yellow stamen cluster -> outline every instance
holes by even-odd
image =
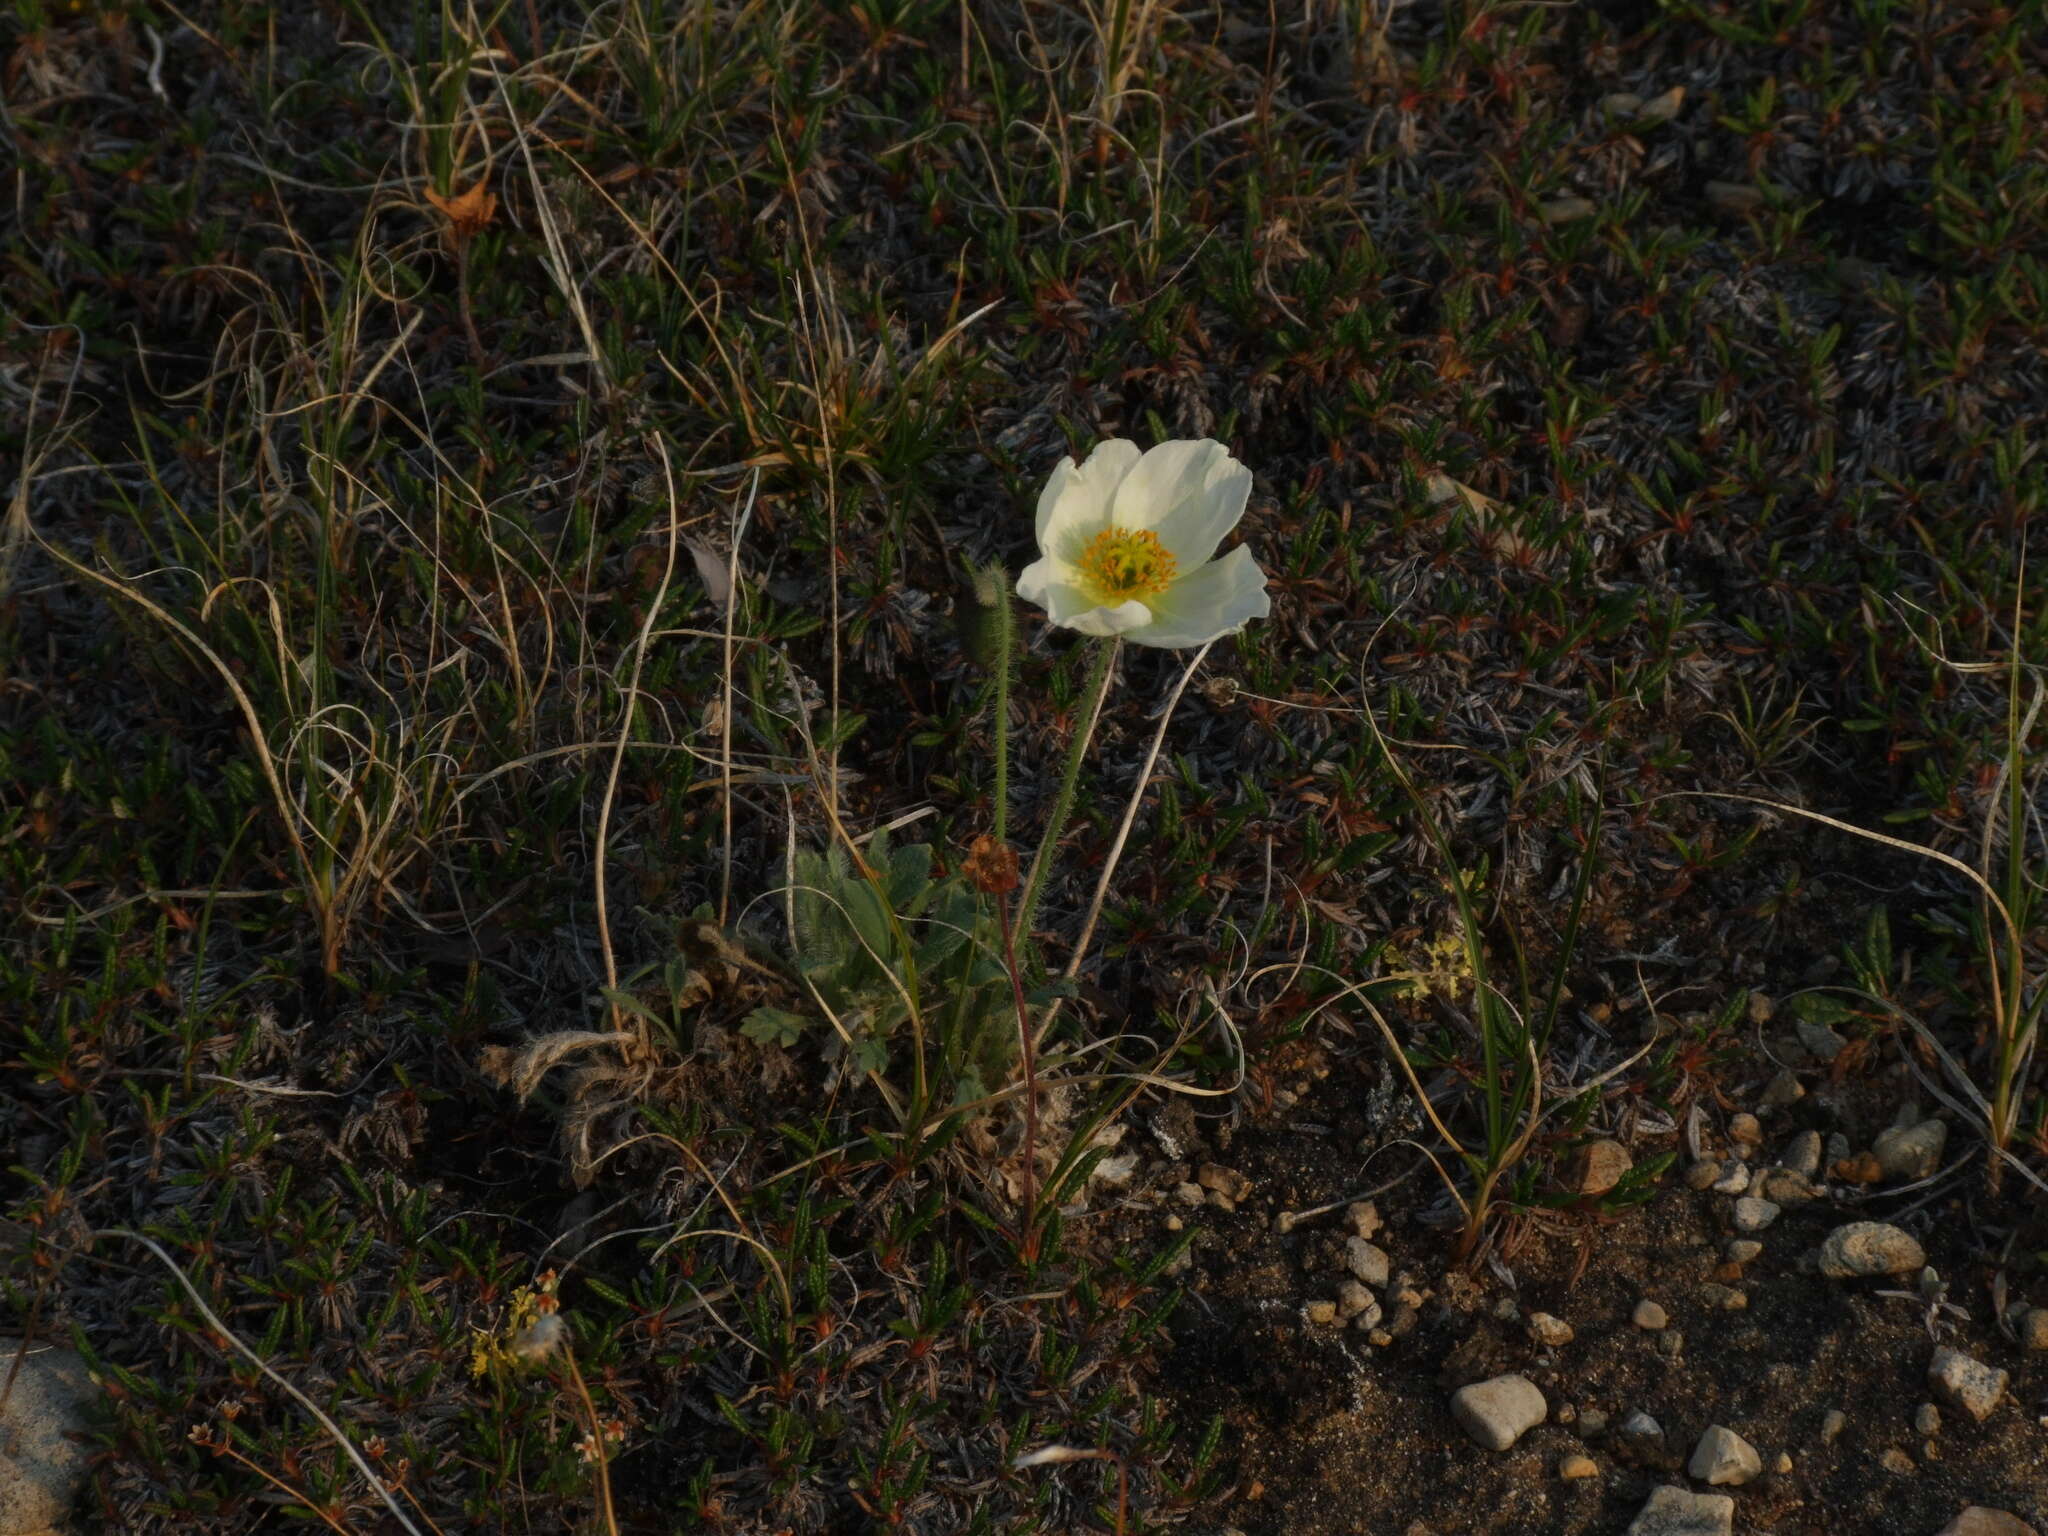
[[[1076,564],[1091,596],[1107,607],[1133,599],[1159,595],[1171,585],[1177,574],[1177,561],[1152,531],[1112,527],[1100,531],[1083,550]]]

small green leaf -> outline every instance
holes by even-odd
[[[1857,1011],[1839,999],[1824,993],[1804,993],[1792,999],[1791,1008],[1796,1017],[1807,1022],[1829,1026],[1858,1018]]]
[[[792,1012],[770,1006],[762,1006],[753,1010],[741,1025],[741,1034],[762,1044],[771,1044],[786,1047],[793,1046],[811,1021]]]
[[[620,990],[609,988],[600,988],[600,993],[606,1001],[648,1022],[665,1032],[671,1027],[671,1021],[654,1011],[645,1004],[630,994]]]

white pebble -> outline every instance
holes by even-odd
[[[1511,1447],[1523,1433],[1544,1421],[1548,1412],[1546,1400],[1536,1385],[1520,1375],[1506,1375],[1460,1388],[1451,1398],[1450,1409],[1459,1424],[1475,1442],[1490,1450],[1503,1451]]]

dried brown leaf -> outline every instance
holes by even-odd
[[[487,179],[479,179],[468,190],[445,197],[430,188],[425,190],[424,196],[448,221],[448,234],[452,243],[460,247],[490,225],[498,203],[496,195],[489,190]]]

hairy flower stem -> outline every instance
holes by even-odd
[[[1022,1208],[1018,1246],[1019,1256],[1027,1266],[1036,1261],[1038,1244],[1036,1155],[1038,1098],[1036,1060],[1036,1033],[1031,1025],[1017,956],[1007,892],[995,892],[998,926],[1004,946],[1004,963],[1011,984],[1018,1025],[1021,1068],[1024,1086],[1022,1168]]]
[[[984,574],[984,606],[989,610],[993,630],[994,740],[995,776],[992,837],[999,843],[1006,843],[1009,805],[1010,747],[1010,689],[1015,666],[1016,616],[1007,573],[999,566],[991,565]]]
[[[1091,741],[1112,677],[1121,641],[1113,638],[1094,641],[1094,656],[1084,689],[1084,714],[1071,741],[1054,804],[1032,865],[1018,909],[1016,932],[1029,945],[1043,888],[1075,800],[1080,769]]]

